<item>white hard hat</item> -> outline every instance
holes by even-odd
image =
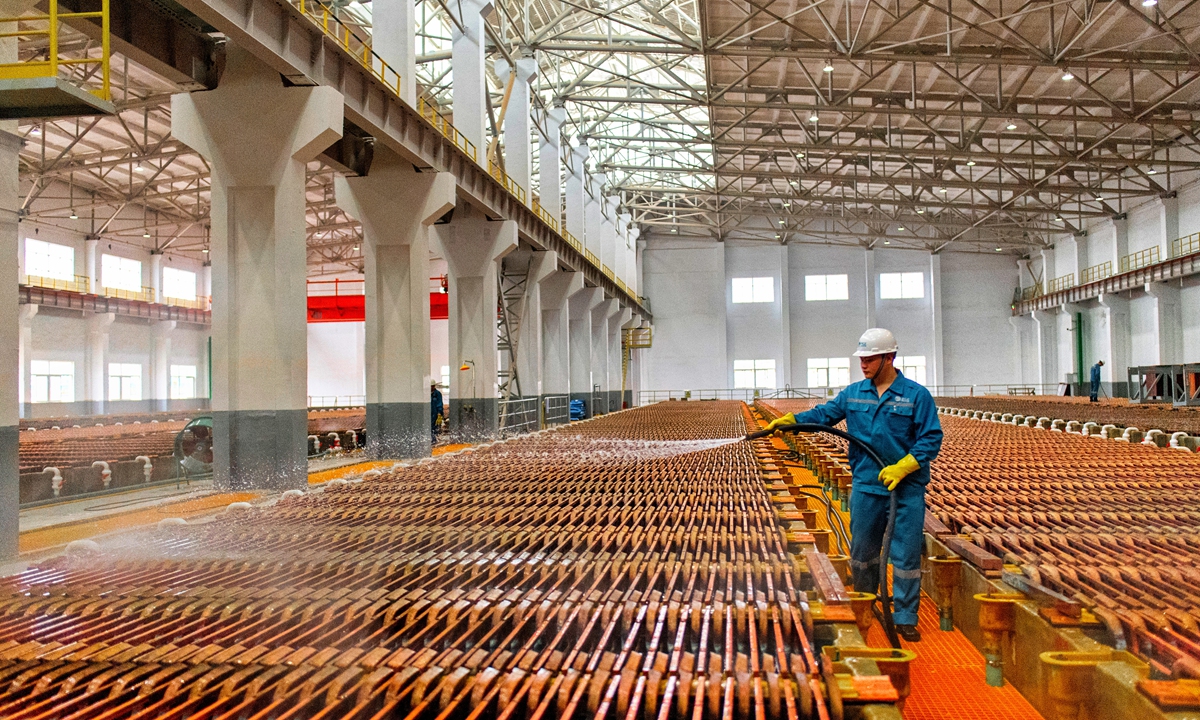
[[[895,337],[889,330],[882,328],[872,328],[865,331],[858,341],[857,351],[853,355],[857,357],[865,357],[898,352],[898,347]]]

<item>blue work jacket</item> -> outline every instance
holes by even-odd
[[[943,435],[933,398],[925,387],[906,378],[897,369],[897,377],[881,398],[870,380],[864,380],[848,386],[832,401],[795,416],[796,423],[815,423],[832,427],[844,418],[849,433],[869,445],[890,465],[909,454],[913,455],[921,467],[902,481],[926,485],[930,480],[929,465],[940,451]],[[889,491],[878,478],[881,467],[852,443],[848,452],[855,490],[875,494],[887,495]]]
[[[1092,366],[1090,372],[1090,380],[1093,385],[1098,385],[1101,380],[1101,366],[1097,363]]]

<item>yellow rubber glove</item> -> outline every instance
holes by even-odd
[[[796,423],[795,417],[793,413],[788,413],[770,422],[765,429],[773,431],[782,426],[787,425],[791,425]]]
[[[903,479],[920,468],[918,461],[910,454],[902,458],[895,464],[885,467],[880,472],[878,478],[885,485],[889,491],[894,491],[895,489]]]

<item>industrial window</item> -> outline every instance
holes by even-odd
[[[805,301],[813,301],[848,300],[848,276],[844,274],[839,275],[811,275],[805,277]]]
[[[142,400],[142,368],[140,364],[132,363],[109,363],[109,400]]]
[[[170,399],[190,399],[196,397],[197,369],[195,365],[170,365]]]
[[[75,279],[75,270],[74,251],[72,247],[29,238],[26,240],[25,255],[25,274],[35,276],[72,281]]]
[[[808,387],[844,387],[850,384],[850,358],[808,358]]]
[[[893,364],[909,379],[923,385],[926,384],[926,356],[897,356]]]
[[[752,278],[733,278],[732,283],[732,303],[770,303],[774,301],[774,277],[754,277]]]
[[[105,254],[102,257],[102,281],[104,287],[123,290],[131,292],[142,292],[142,278],[141,261]]]
[[[68,361],[43,361],[33,360],[31,364],[31,386],[30,401],[34,403],[55,402],[74,402],[74,362]]]
[[[922,272],[907,272],[903,273],[883,273],[879,274],[880,286],[880,299],[918,299],[924,297],[924,277]]]
[[[776,367],[774,359],[762,359],[758,360],[734,360],[734,388],[750,388],[773,389],[777,388],[775,374]]]
[[[163,267],[162,290],[163,296],[177,299],[196,300],[196,273],[171,267]]]

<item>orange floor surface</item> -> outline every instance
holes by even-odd
[[[929,597],[922,595],[918,627],[923,639],[917,643],[902,642],[904,647],[914,650],[918,656],[911,668],[912,691],[902,712],[905,720],[1043,720],[1041,716],[1012,685],[1006,682],[1003,688],[989,687],[985,681],[984,658],[960,631],[940,632],[936,605]],[[868,645],[875,647],[887,647],[888,643],[880,625],[875,623],[868,634]]]

